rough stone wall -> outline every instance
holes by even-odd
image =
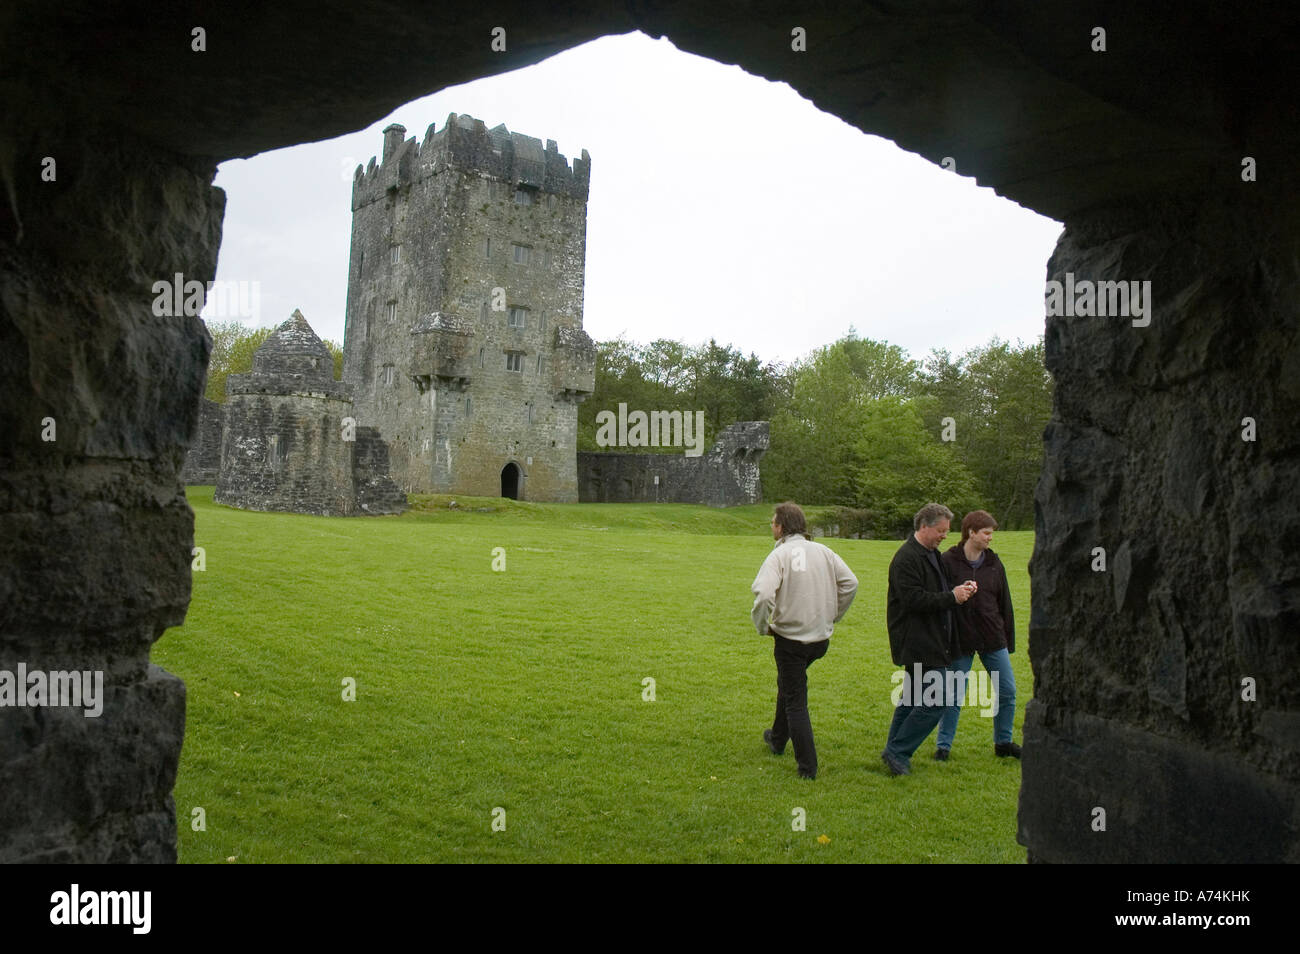
[[[228,378],[228,394],[221,469],[214,496],[214,502],[243,509],[337,516],[351,515],[355,509],[351,445],[343,440],[343,418],[351,416],[352,403],[343,396],[320,393],[268,393],[238,379],[254,376],[232,375]]]
[[[106,698],[101,715],[89,719],[77,708],[0,708],[0,862],[168,862],[176,858],[176,821],[172,793],[185,724],[185,687],[179,679],[149,663],[149,649],[168,627],[182,625],[190,598],[193,521],[179,477],[185,451],[195,436],[210,339],[198,317],[155,315],[152,284],[177,272],[205,282],[214,274],[225,194],[210,187],[211,167],[90,122],[64,129],[57,114],[41,116],[38,152],[31,156],[22,136],[12,140],[25,168],[40,168],[39,156],[57,156],[59,176],[50,183],[32,175],[7,176],[10,197],[0,215],[0,669],[102,671]],[[5,110],[11,132],[23,126],[22,116]]]
[[[297,309],[254,353],[252,373],[227,377],[227,398],[215,502],[244,509],[338,516],[401,512],[406,500],[389,477],[387,448],[375,429],[358,427],[348,386],[334,380],[332,355]]]
[[[407,507],[406,496],[389,476],[390,470],[388,447],[374,428],[356,427],[352,455],[352,481],[354,492],[355,508],[354,513],[375,514],[391,514],[403,512]]]
[[[698,458],[683,455],[609,452],[581,452],[578,456],[580,502],[664,502],[695,503],[721,507],[761,502],[761,488],[759,463],[769,444],[769,425],[766,421],[733,423],[723,431],[708,452]]]
[[[181,477],[185,485],[216,485],[220,470],[222,432],[224,424],[224,407],[219,403],[203,398],[200,405],[198,426],[194,441],[186,455]]]
[[[1300,828],[1300,688],[1293,677],[1300,669],[1300,571],[1291,552],[1300,530],[1300,515],[1289,496],[1300,475],[1300,247],[1293,210],[1266,206],[1241,182],[1233,195],[1102,208],[1071,219],[1048,266],[1049,280],[1149,280],[1155,305],[1148,327],[1134,327],[1128,318],[1048,317],[1045,356],[1056,383],[1043,476],[1037,491],[1030,648],[1036,687],[1026,712],[1019,837],[1037,861],[1297,862],[1300,843],[1279,833]],[[1097,807],[1105,809],[1106,832],[1091,829]],[[1255,681],[1253,699],[1243,698],[1246,678]]]
[[[170,791],[181,742],[183,686],[148,665],[149,646],[188,606],[192,517],[181,493],[179,466],[194,434],[209,343],[197,318],[156,319],[150,283],[174,275],[212,279],[224,196],[210,185],[217,161],[361,129],[403,102],[479,77],[519,68],[597,36],[637,29],[790,86],[821,108],[936,162],[953,156],[957,173],[1069,226],[1077,245],[1104,256],[1106,243],[1081,236],[1130,234],[1124,269],[1201,269],[1187,284],[1178,339],[1157,338],[1168,359],[1210,337],[1227,348],[1200,377],[1150,377],[1160,363],[1086,337],[1061,339],[1084,348],[1086,359],[1061,349],[1053,365],[1075,379],[1048,433],[1039,525],[1048,538],[1035,560],[1030,648],[1039,699],[1027,713],[1021,836],[1038,860],[1110,857],[1126,861],[1258,858],[1257,843],[1294,861],[1299,844],[1294,750],[1278,761],[1300,711],[1286,682],[1295,665],[1262,652],[1294,636],[1292,560],[1249,558],[1248,546],[1273,555],[1294,516],[1295,456],[1257,442],[1258,466],[1208,476],[1204,509],[1234,518],[1228,526],[1177,519],[1174,529],[1207,542],[1190,566],[1129,560],[1123,600],[1148,568],[1148,611],[1125,610],[1131,659],[1177,658],[1167,634],[1182,630],[1188,672],[1203,673],[1211,656],[1266,660],[1267,705],[1237,720],[1198,706],[1159,723],[1119,698],[1127,687],[1096,654],[1100,631],[1066,604],[1096,596],[1078,573],[1070,527],[1101,499],[1089,484],[1123,474],[1115,499],[1183,485],[1164,466],[1137,468],[1155,415],[1202,409],[1199,385],[1234,406],[1245,396],[1293,421],[1296,339],[1283,336],[1295,312],[1296,92],[1294,3],[1264,1],[1244,10],[1224,4],[991,4],[977,0],[800,8],[816,55],[789,55],[790,9],[742,2],[575,3],[560,9],[491,0],[462,5],[389,4],[378,17],[342,0],[282,0],[251,15],[238,3],[205,11],[211,47],[198,57],[186,41],[195,18],[185,6],[11,0],[0,13],[0,110],[7,121],[0,153],[0,664],[33,659],[109,669],[114,717],[95,724],[14,708],[0,713],[0,857],[163,861],[176,851]],[[1081,789],[1096,770],[1127,813],[1156,821],[1155,829],[1079,842]],[[1088,381],[1148,399],[1129,416],[1100,425],[1084,401]],[[1233,624],[1214,647],[1198,631],[1206,601],[1221,594]],[[1231,333],[1241,307],[1248,334],[1272,315],[1274,351]],[[1096,210],[1127,208],[1146,218],[1119,231],[1099,228]],[[1240,205],[1242,157],[1258,161],[1257,205]],[[517,23],[505,53],[482,41],[484,23]],[[1103,56],[1087,50],[1089,31],[1104,21],[1114,42]],[[1181,231],[1217,206],[1224,231]],[[40,442],[39,420],[57,417],[59,440]],[[1223,806],[1214,819],[1182,811],[1190,803]],[[45,157],[58,159],[57,181],[39,177]],[[1261,796],[1231,801],[1245,786]]]
[[[297,309],[253,354],[251,373],[227,377],[227,398],[220,470],[214,501],[244,509],[328,515],[349,515],[354,507],[350,450],[344,446],[344,419],[351,416],[351,401],[346,388],[333,380],[331,354]]]
[[[430,126],[423,143],[405,139],[400,125],[387,129],[383,160],[357,172],[353,195],[354,217],[345,344],[345,380],[355,391],[358,421],[378,428],[389,445],[394,479],[407,490],[498,496],[502,467],[513,461],[522,469],[521,497],[570,503],[578,498],[575,464],[577,404],[594,385],[594,346],[581,328],[587,194],[591,161],[585,152],[570,165],[555,145],[452,113],[442,131]],[[496,287],[505,295],[494,302]]]

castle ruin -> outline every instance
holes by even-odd
[[[570,165],[553,140],[543,141],[454,112],[439,132],[431,124],[422,143],[406,138],[404,126],[385,128],[382,160],[357,169],[353,186],[353,224],[345,330],[343,381],[354,389],[357,417],[380,430],[390,449],[392,478],[407,492],[457,493],[576,503],[577,406],[594,388],[595,345],[582,328],[586,217],[591,159],[585,149]]]
[[[580,502],[600,502],[701,503],[717,507],[761,502],[759,462],[769,446],[769,423],[765,421],[736,422],[723,430],[707,453],[697,457],[673,454],[606,452],[578,452]]]
[[[297,310],[254,352],[252,373],[227,377],[227,401],[221,414],[221,442],[214,502],[252,510],[281,511],[334,516],[393,513],[406,509],[405,497],[388,478],[387,451],[374,428],[357,426],[350,389],[333,378],[333,356]],[[206,473],[202,444],[193,469]]]
[[[767,446],[767,424],[750,421],[730,426],[705,456],[685,458],[619,453],[577,454],[577,407],[594,389],[596,346],[582,328],[586,222],[591,157],[585,149],[571,165],[555,145],[453,112],[440,132],[432,124],[420,144],[397,123],[385,128],[382,157],[356,169],[342,383],[333,380],[331,354],[298,311],[255,353],[252,373],[227,378],[227,404],[203,403],[198,439],[185,461],[186,483],[216,483],[215,502],[244,508],[335,515],[393,513],[404,509],[404,493],[447,493],[556,502],[689,502],[723,506],[760,500],[758,462]]]

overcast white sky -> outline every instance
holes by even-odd
[[[816,108],[792,90],[637,34],[599,39],[522,70],[457,86],[405,105],[362,132],[221,164],[216,182],[229,194],[217,280],[260,282],[259,315],[240,318],[250,325],[278,325],[298,307],[320,336],[343,342],[351,220],[352,171],[382,150],[382,128],[396,121],[420,139],[432,121],[440,130],[455,111],[557,144],[570,161],[585,147],[593,157],[588,219],[584,329],[597,341],[622,335],[643,343],[663,336],[697,344],[712,337],[768,360],[791,361],[855,328],[859,335],[899,344],[920,359],[935,345],[957,352],[996,336],[1030,342],[1043,332],[1045,266],[1062,226]]]

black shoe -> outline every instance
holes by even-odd
[[[1017,744],[1013,742],[995,743],[995,755],[999,757],[1012,757],[1017,759],[1021,759],[1021,747]]]
[[[765,729],[762,734],[764,741],[774,755],[783,755],[785,748],[784,743],[778,748],[773,741],[771,729]]]
[[[815,780],[816,776],[815,772],[813,773],[806,773],[800,770],[798,773],[799,778],[804,779],[811,780]]]
[[[890,776],[910,775],[910,769],[907,764],[892,756],[886,751],[882,753],[882,760],[887,767]]]
[[[934,760],[941,761],[945,761],[949,760],[950,754],[950,749],[941,747],[935,749],[933,756]]]

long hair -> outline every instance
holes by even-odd
[[[776,505],[774,517],[777,523],[781,526],[783,537],[793,534],[806,534],[806,520],[805,515],[800,506],[793,502],[788,501]]]

